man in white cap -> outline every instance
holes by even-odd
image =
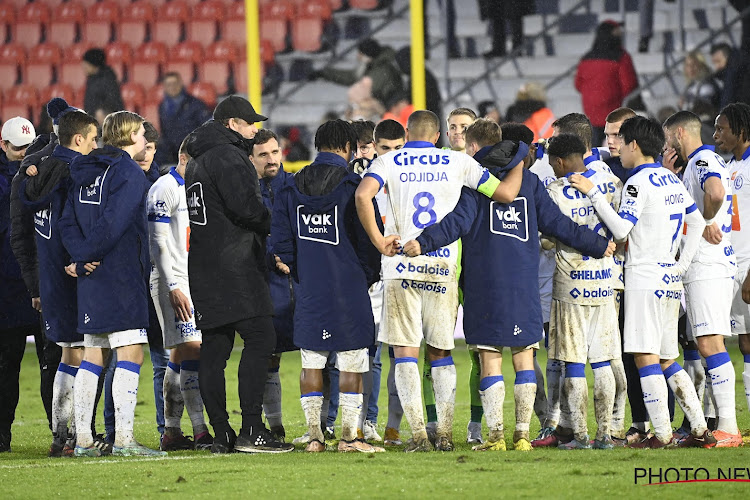
[[[10,232],[10,191],[12,178],[18,170],[27,148],[35,137],[34,127],[27,119],[16,117],[7,121],[1,129],[0,154],[0,273],[3,277],[0,289],[0,401],[4,401],[0,408],[0,452],[10,451],[11,429],[19,396],[19,377],[21,361],[24,353],[26,336],[38,334],[40,329],[39,316],[32,306],[32,302],[23,280],[19,266],[11,251],[9,242]]]

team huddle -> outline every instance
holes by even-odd
[[[701,141],[701,119],[681,110],[660,125],[623,107],[610,112],[605,129],[608,148],[594,148],[589,118],[576,112],[555,120],[551,139],[535,142],[534,133],[521,123],[498,124],[459,107],[447,116],[449,148],[439,148],[441,120],[431,111],[414,111],[404,129],[398,122],[327,121],[315,132],[316,159],[294,175],[283,170],[277,135],[254,124],[265,119],[244,99],[232,96],[218,104],[213,117],[182,141],[178,164],[161,177],[149,179],[143,167],[149,123],[125,110],[105,117],[99,149],[97,123],[88,114],[56,102],[55,129],[58,141],[28,160],[17,193],[29,213],[37,249],[40,295],[47,337],[63,347],[52,399],[52,456],[163,455],[172,450],[209,449],[213,452],[278,453],[292,451],[282,421],[279,367],[283,351],[301,350],[300,397],[308,432],[293,441],[309,452],[325,452],[341,409],[340,452],[385,452],[385,446],[402,445],[400,429],[404,415],[411,431],[405,452],[452,451],[457,376],[452,354],[459,305],[463,306],[463,330],[471,357],[471,413],[466,439],[477,451],[505,451],[503,349],[509,347],[515,372],[513,449],[530,452],[533,448],[587,449],[742,446],[735,405],[735,372],[723,339],[737,334],[744,359],[744,386],[750,407],[750,252],[750,211],[750,125],[750,106],[730,103],[716,117],[714,138],[719,152],[732,156],[729,162]],[[170,356],[163,384],[165,426],[158,451],[139,444],[133,434],[135,406],[150,306],[154,309]],[[229,424],[224,373],[237,332],[245,341],[238,370],[242,428],[237,434]],[[111,350],[117,355],[111,385],[115,422],[114,435],[103,441],[95,433],[94,416]],[[377,430],[381,353],[389,352],[387,425],[382,439]],[[593,371],[596,432],[589,434],[587,362]],[[686,416],[676,432],[672,426],[675,399]],[[186,410],[192,425],[192,439],[184,435],[179,421]],[[544,371],[536,360],[536,351],[546,346],[549,357]],[[534,413],[542,429],[535,439],[529,433]],[[633,424],[626,430],[625,407],[630,403]],[[677,364],[682,346],[684,367]],[[214,436],[204,421],[204,407]]]

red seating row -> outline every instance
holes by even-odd
[[[3,3],[19,9],[25,6],[29,3],[40,3],[50,7],[56,7],[65,2],[67,0],[3,0]],[[350,0],[350,7],[359,9],[370,10],[377,7],[377,0]],[[102,0],[75,0],[75,2],[85,7],[92,7]],[[343,0],[328,0],[328,4],[332,10],[339,10],[343,5]],[[134,0],[113,0],[122,8],[130,7]],[[150,3],[157,8],[172,0],[150,0]],[[206,0],[182,0],[192,7]],[[220,0],[226,5],[244,2],[244,0]],[[274,0],[258,0],[261,6],[276,1]],[[304,3],[308,0],[291,0],[298,5]]]
[[[205,49],[197,42],[184,42],[169,49],[162,43],[156,42],[145,43],[133,51],[129,45],[119,42],[110,43],[105,49],[108,63],[114,70],[120,81],[139,83],[147,87],[156,84],[166,72],[179,72],[185,83],[189,84],[196,80],[212,84],[221,94],[227,91],[227,80],[232,69],[245,62],[245,45],[237,46],[229,42],[216,42]],[[63,52],[56,44],[46,43],[34,47],[27,53],[21,45],[7,44],[0,48],[0,90],[12,87],[19,81],[41,87],[57,82],[71,85],[74,89],[85,85],[86,77],[80,63],[85,51],[92,47],[89,43],[78,44]],[[264,66],[273,62],[274,54],[269,41],[263,41],[261,48],[261,59]]]
[[[112,0],[106,0],[85,8],[80,3],[66,2],[52,8],[37,2],[26,4],[16,12],[11,4],[0,4],[0,40],[10,40],[30,48],[45,40],[53,41],[65,49],[81,40],[103,45],[113,40],[125,42],[135,47],[148,40],[162,42],[171,46],[183,40],[195,41],[206,47],[219,38],[241,44],[246,38],[244,2],[233,2],[226,7],[220,0],[208,0],[191,6],[186,0],[173,0],[156,8],[150,0],[140,0],[122,7]],[[332,9],[327,0],[307,0],[295,4],[292,0],[277,0],[261,5],[261,38],[269,39],[277,52],[285,49],[289,23],[292,28],[292,36],[296,50],[320,50],[319,40],[324,24],[332,17]]]

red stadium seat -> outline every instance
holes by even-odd
[[[12,27],[15,22],[15,9],[11,4],[4,3],[0,5],[0,42],[4,43],[12,37]]]
[[[349,6],[354,9],[367,10],[373,10],[378,8],[379,0],[349,0]]]
[[[9,5],[13,7],[17,10],[21,9],[29,3],[29,0],[4,0],[3,3]]]
[[[217,99],[217,94],[213,84],[202,82],[198,82],[189,87],[189,93],[204,102],[209,109],[211,109],[215,107]]]
[[[227,81],[230,75],[230,68],[232,63],[237,60],[239,53],[234,45],[228,42],[223,41],[212,44],[206,51],[204,59],[199,68],[199,81],[212,84],[220,95],[227,92]]]
[[[337,11],[342,8],[344,3],[343,0],[329,0],[328,3],[332,11]]]
[[[60,49],[56,44],[50,43],[43,43],[31,49],[28,54],[28,60],[24,68],[24,82],[28,84],[32,84],[36,87],[44,87],[50,85],[54,79],[57,66],[60,62],[62,58],[62,53]]]
[[[145,92],[142,85],[135,83],[126,83],[121,85],[120,89],[125,109],[134,112],[140,112],[142,107],[145,102]]]
[[[308,17],[321,19],[324,21],[330,20],[332,13],[331,7],[326,0],[305,0],[302,2],[298,2],[296,10],[296,18]]]
[[[268,40],[272,45],[275,52],[284,52],[287,48],[287,40],[288,20],[281,18],[267,18],[269,19],[264,19],[260,26],[260,38]]]
[[[225,20],[222,24],[221,36],[222,40],[234,43],[243,46],[246,42],[245,13],[244,2],[234,2],[227,8]],[[263,19],[261,26],[265,21]]]
[[[306,52],[316,52],[322,49],[321,39],[323,32],[323,20],[318,17],[302,17],[295,19],[292,23],[292,46],[294,50]]]
[[[35,0],[35,1],[43,4],[53,10],[61,4],[63,3],[63,0]]]
[[[261,42],[261,61],[264,67],[274,62],[275,58],[275,55],[272,44],[267,40],[263,39]]]
[[[106,55],[107,63],[115,72],[120,82],[127,80],[127,69],[130,65],[132,61],[132,49],[129,44],[122,42],[113,42],[106,46],[104,50]]]
[[[248,73],[247,64],[246,60],[241,60],[235,64],[234,69],[234,79],[236,90],[237,92],[246,93],[248,92]],[[265,75],[265,67],[261,67],[261,80]]]
[[[57,44],[62,48],[66,48],[76,43],[80,27],[84,24],[85,14],[84,8],[80,4],[67,2],[62,4],[55,8],[49,26],[46,39]]]
[[[295,15],[295,8],[293,3],[288,0],[279,0],[264,5],[260,7],[260,14],[261,24],[268,19],[275,18],[279,18],[289,20],[293,19]]]
[[[28,49],[40,43],[45,27],[48,25],[50,16],[49,9],[42,4],[36,3],[29,3],[17,11],[16,18],[16,22],[14,26],[14,41],[22,45]]]
[[[189,6],[182,0],[174,0],[165,4],[158,9],[157,15],[152,25],[151,40],[164,43],[170,46],[179,43],[182,39],[184,23],[189,19],[190,15]]]
[[[146,91],[144,102],[140,109],[140,114],[148,121],[160,132],[159,106],[163,97],[163,89],[161,85],[156,86],[152,87]]]
[[[188,85],[194,80],[196,64],[202,61],[203,57],[203,51],[201,45],[197,42],[188,41],[190,42],[184,42],[173,47],[170,51],[169,59],[164,72],[176,72],[180,74],[184,83]]]
[[[44,106],[48,102],[54,97],[60,97],[66,100],[71,106],[75,99],[75,93],[72,86],[65,84],[55,84],[41,90],[39,95],[40,97],[39,103]]]
[[[85,8],[89,8],[96,4],[99,0],[75,0],[78,4]],[[70,0],[65,0],[68,1],[72,1]]]
[[[167,50],[165,44],[158,42],[149,42],[140,46],[136,51],[134,55],[134,62],[130,67],[128,73],[130,82],[139,83],[149,88],[160,80],[161,69],[167,60]]]
[[[36,88],[31,85],[27,85],[21,84],[10,89],[3,94],[3,114],[2,118],[6,120],[15,116],[20,116],[28,119],[34,121],[36,118],[35,112],[38,106],[38,94]]]
[[[59,68],[57,81],[62,83],[69,84],[73,89],[77,89],[85,85],[86,81],[86,76],[81,65],[82,58],[84,53],[91,48],[93,48],[93,44],[89,42],[81,42],[65,50],[64,58],[61,62]]]
[[[188,40],[199,42],[205,47],[216,41],[219,31],[219,23],[225,19],[225,12],[224,5],[220,2],[216,0],[207,0],[207,1],[199,3],[193,7],[191,19],[187,22],[187,34]]]
[[[141,0],[131,4],[127,7],[128,13],[128,19],[123,19],[117,26],[117,40],[126,43],[135,48],[145,42],[148,32],[148,26],[153,22],[154,16],[154,9],[151,3],[147,0]]]
[[[106,1],[96,4],[88,9],[86,21],[82,29],[82,38],[100,45],[104,45],[112,40],[114,24],[120,20],[120,9],[116,2]]]
[[[0,46],[0,90],[8,90],[18,83],[20,66],[26,61],[26,52],[23,46],[11,43]]]
[[[145,98],[145,103],[155,103],[159,104],[163,100],[164,96],[163,84],[159,84],[146,89]]]

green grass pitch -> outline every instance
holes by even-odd
[[[21,397],[13,430],[13,452],[0,454],[0,498],[198,498],[392,498],[398,496],[423,498],[448,497],[479,498],[590,498],[648,496],[663,498],[749,498],[750,482],[725,482],[655,485],[635,484],[635,468],[651,469],[653,473],[670,468],[705,468],[714,479],[718,470],[734,469],[736,477],[750,479],[750,446],[738,449],[634,450],[629,449],[560,451],[539,449],[529,452],[473,452],[465,442],[466,426],[469,416],[468,377],[470,361],[463,343],[453,352],[459,377],[454,434],[457,450],[451,453],[407,454],[394,447],[379,455],[325,453],[311,456],[299,451],[282,455],[234,455],[214,456],[206,452],[180,452],[163,459],[120,458],[84,459],[52,459],[45,457],[51,439],[38,392],[37,358],[29,345],[21,372]],[[299,353],[288,353],[283,356],[281,368],[284,419],[288,440],[304,433],[304,417],[298,400]],[[150,365],[146,355],[136,409],[136,438],[148,446],[158,446]],[[228,404],[233,426],[238,430],[240,419],[236,387],[236,371],[241,343],[239,337],[227,370]],[[736,393],[740,429],[750,427],[742,380],[742,357],[734,344],[731,351],[737,375]],[[389,362],[384,358],[378,427],[382,435],[387,409],[386,375]],[[512,390],[507,390],[505,405],[505,426],[509,449],[514,422]],[[509,389],[514,380],[508,352],[503,370]],[[590,395],[589,430],[595,431]],[[534,416],[531,429],[532,437],[539,431],[539,424]],[[185,415],[182,426],[189,432],[191,427]],[[683,416],[678,408],[675,422],[680,423]],[[544,350],[538,354],[544,367]],[[408,424],[402,423],[402,438]]]

